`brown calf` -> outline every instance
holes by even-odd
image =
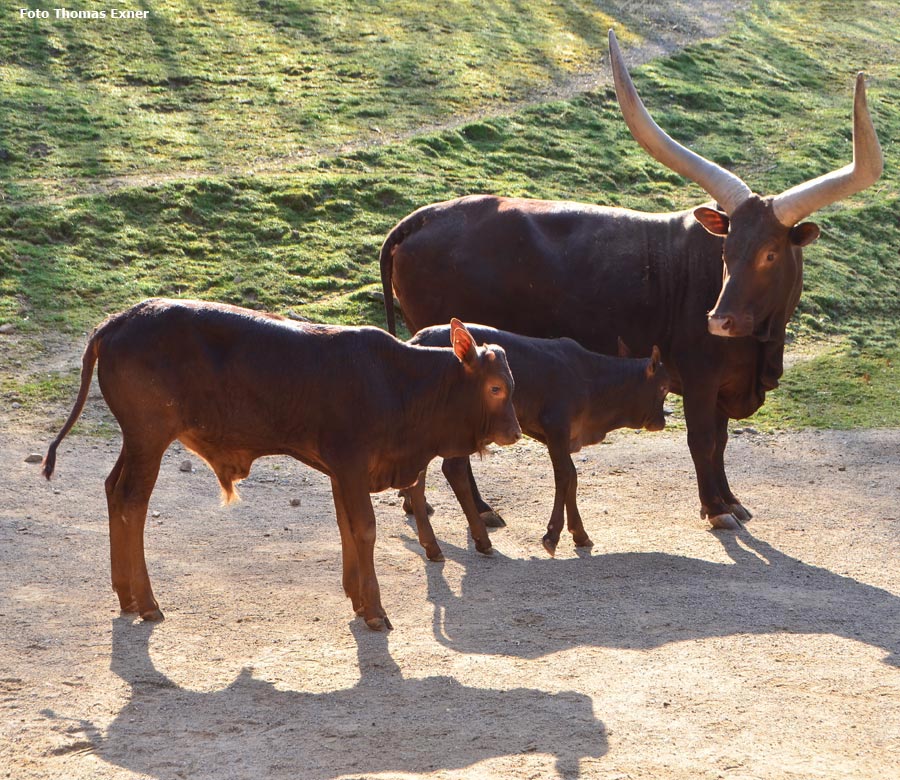
[[[551,555],[555,554],[562,528],[564,512],[576,546],[593,546],[584,528],[576,503],[577,477],[571,454],[585,446],[601,442],[609,431],[623,427],[661,430],[665,425],[663,403],[669,388],[669,374],[660,362],[659,351],[655,346],[649,359],[628,358],[620,342],[620,357],[610,357],[588,351],[570,338],[544,339],[527,337],[484,326],[466,324],[467,328],[479,343],[490,342],[503,347],[516,380],[513,402],[520,425],[525,433],[547,445],[554,471],[555,499],[543,545]],[[477,541],[486,522],[502,526],[503,521],[479,495],[468,456],[444,459],[442,469],[465,513]],[[442,560],[441,551],[430,530],[425,500],[424,475],[417,485],[406,491],[420,531],[420,541],[430,560]],[[429,346],[446,343],[449,334],[446,326],[436,326],[420,330],[408,343]]]
[[[227,501],[235,497],[234,483],[248,475],[252,462],[263,455],[287,454],[330,476],[342,544],[343,586],[355,610],[373,630],[391,626],[381,602],[374,566],[375,517],[369,493],[412,485],[434,456],[461,457],[481,450],[489,443],[511,444],[521,435],[511,402],[513,383],[502,348],[490,346],[479,349],[461,323],[451,322],[452,350],[407,345],[379,329],[295,323],[275,316],[215,303],[153,299],[113,316],[95,329],[84,352],[80,392],[68,420],[49,448],[42,473],[49,479],[53,473],[58,445],[77,419],[86,401],[95,361],[101,390],[123,433],[122,451],[105,484],[109,511],[112,583],[124,612],[138,612],[146,621],[163,618],[151,588],[144,557],[143,532],[148,503],[165,450],[176,438],[206,461],[217,476]]]

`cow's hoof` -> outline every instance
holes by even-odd
[[[476,551],[481,554],[488,557],[493,556],[494,552],[494,548],[489,545],[486,547],[482,548],[476,545]]]
[[[142,620],[150,622],[159,622],[163,620],[164,616],[160,609],[158,608],[141,613]]]
[[[366,619],[367,626],[372,630],[376,631],[391,630],[393,627],[387,616],[382,617],[378,617]]]
[[[542,544],[547,553],[552,557],[555,557],[555,553],[557,548],[557,542],[555,542],[547,536],[544,536],[542,540]]]
[[[752,518],[752,513],[739,503],[729,505],[731,513],[739,522],[744,523]]]
[[[744,527],[742,522],[732,513],[724,513],[707,518],[713,528],[723,530],[742,530]]]
[[[444,562],[445,558],[441,550],[437,550],[437,552],[431,553],[426,553],[427,559],[432,562]]]
[[[576,547],[581,548],[591,548],[595,545],[590,538],[586,535],[582,538],[574,539],[574,543]]]
[[[480,516],[486,527],[493,528],[501,528],[506,527],[507,524],[500,514],[493,510],[480,513]]]

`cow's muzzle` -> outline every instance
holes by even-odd
[[[708,316],[708,330],[713,335],[724,337],[743,337],[751,335],[753,331],[753,317],[750,315],[739,315],[710,313]]]

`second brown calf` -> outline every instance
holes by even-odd
[[[612,357],[590,352],[569,338],[542,339],[523,336],[480,325],[465,326],[479,343],[496,343],[504,348],[516,384],[512,402],[523,432],[547,445],[554,472],[555,484],[554,503],[542,545],[553,556],[559,542],[565,515],[576,546],[592,546],[576,504],[577,474],[570,455],[584,446],[602,441],[608,432],[623,427],[655,431],[665,428],[663,402],[669,390],[669,375],[660,361],[659,350],[654,346],[651,358]],[[476,539],[485,534],[484,524],[499,525],[505,524],[479,494],[468,457],[444,459],[442,469],[464,512]],[[418,527],[430,529],[424,477],[406,493]],[[448,341],[448,327],[436,326],[420,330],[408,343],[419,345],[436,345]],[[423,541],[420,531],[420,540],[430,560],[442,560],[442,554],[432,534]]]

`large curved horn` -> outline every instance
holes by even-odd
[[[796,186],[772,198],[775,217],[785,226],[792,226],[819,209],[871,186],[881,175],[883,168],[883,154],[867,106],[864,74],[860,72],[857,76],[855,88],[853,126],[853,162],[845,167]]]
[[[636,141],[654,158],[673,170],[699,184],[729,215],[752,194],[750,188],[736,175],[716,164],[698,155],[674,140],[657,125],[645,108],[635,89],[620,52],[614,32],[609,30],[610,57],[617,97],[624,119]]]

